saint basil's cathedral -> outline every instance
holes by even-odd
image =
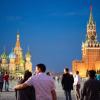
[[[26,69],[27,70],[28,70],[32,72],[32,65],[31,58],[31,54],[29,50],[28,51],[25,56],[24,58],[23,55],[23,51],[20,44],[20,35],[18,32],[17,37],[16,44],[14,49],[13,49],[9,55],[6,55],[8,54],[4,51],[1,55],[0,60],[1,58],[0,65],[0,70],[8,72],[11,77],[23,77],[23,75]]]

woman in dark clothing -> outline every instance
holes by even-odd
[[[18,90],[16,90],[16,100],[36,100],[35,94],[35,90],[33,86],[30,86],[24,89]],[[28,78],[32,76],[32,73],[27,70],[26,72],[25,70],[24,79],[19,82],[19,84],[24,83]]]

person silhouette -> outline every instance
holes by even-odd
[[[35,92],[35,88],[33,86],[29,86],[23,89],[16,90],[16,100],[36,100]],[[24,79],[21,79],[18,84],[21,84],[28,80],[32,75],[32,73],[28,70],[26,70],[24,74]]]

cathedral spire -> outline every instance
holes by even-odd
[[[18,32],[17,35],[17,41],[21,41],[19,40],[20,38],[20,36]]]
[[[20,36],[19,32],[17,32],[17,36],[16,47],[18,47],[19,49],[20,45]]]

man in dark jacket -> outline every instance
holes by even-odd
[[[89,78],[84,84],[81,95],[81,100],[100,100],[100,81],[98,80],[96,80],[95,76],[96,72],[93,70],[91,70],[87,73],[89,74]]]
[[[65,92],[66,100],[72,100],[71,95],[71,91],[73,88],[73,84],[74,80],[73,76],[69,74],[69,70],[70,69],[66,68],[64,69],[64,73],[62,77],[62,81],[61,81],[63,89]]]

